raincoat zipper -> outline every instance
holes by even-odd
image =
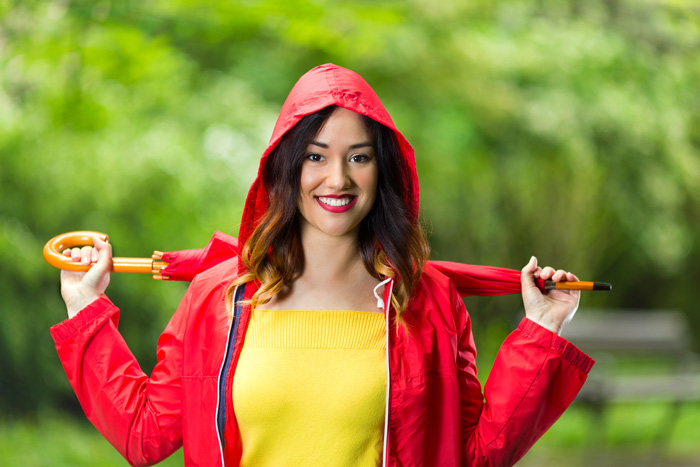
[[[390,315],[391,299],[393,291],[393,280],[390,280],[389,285],[389,291],[385,305],[386,346],[386,351],[385,355],[386,361],[386,389],[385,414],[383,445],[382,466],[386,467],[387,463],[388,451],[387,452],[388,444],[389,411],[391,382],[390,369],[390,354],[389,350],[390,336]]]
[[[233,316],[230,322],[227,334],[227,338],[224,355],[219,374],[217,385],[218,390],[217,399],[217,406],[215,416],[216,429],[221,458],[221,466],[225,467],[224,448],[224,434],[226,419],[225,389],[226,379],[226,374],[228,373],[234,350],[237,331],[241,313],[241,307],[240,302],[246,286],[236,286],[233,295],[234,299],[232,304]]]

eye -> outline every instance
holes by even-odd
[[[350,158],[351,163],[352,162],[359,163],[365,163],[370,161],[371,159],[368,155],[362,154],[353,154]]]
[[[311,153],[306,156],[307,160],[311,161],[312,162],[320,162],[323,160],[323,156],[319,154],[315,153]]]

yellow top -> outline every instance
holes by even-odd
[[[298,311],[254,310],[233,379],[233,404],[242,439],[242,466],[381,466],[386,382],[385,357],[385,326],[383,313],[351,311]]]

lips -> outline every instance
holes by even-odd
[[[327,195],[323,196],[318,196],[314,197],[320,206],[327,211],[334,213],[342,213],[347,211],[353,207],[357,200],[357,196],[353,195]]]

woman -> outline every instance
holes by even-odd
[[[534,256],[521,272],[526,316],[500,349],[483,393],[476,377],[475,352],[469,317],[450,279],[425,263],[429,252],[418,222],[418,185],[412,148],[395,127],[372,89],[359,75],[334,65],[323,65],[308,72],[295,85],[285,103],[246,202],[239,235],[240,255],[198,275],[160,338],[157,364],[150,377],[143,374],[117,330],[118,310],[103,294],[109,281],[111,246],[96,239],[95,247],[69,252],[75,260],[96,263],[88,273],[62,272],[62,290],[70,319],[51,329],[59,355],[88,418],[132,464],[156,463],[184,444],[186,465],[509,465],[515,463],[564,411],[581,387],[594,361],[558,335],[578,307],[578,292],[552,291],[547,297],[535,286],[534,279],[577,280],[573,274],[547,267],[540,269]]]

